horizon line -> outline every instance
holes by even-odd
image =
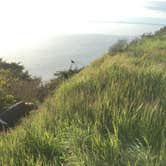
[[[91,21],[89,22],[100,23],[111,23],[124,24],[131,24],[142,25],[146,25],[159,26],[166,26],[166,22],[165,24],[161,23],[154,23],[140,22],[135,22],[121,21]]]

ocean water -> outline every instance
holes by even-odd
[[[69,68],[71,64],[71,60],[77,61],[77,66],[80,67],[88,65],[91,62],[105,53],[113,43],[117,42],[120,39],[128,39],[130,40],[134,38],[133,36],[138,36],[144,33],[150,32],[154,32],[162,27],[160,25],[142,24],[109,23],[94,23],[84,27],[83,26],[83,31],[87,33],[80,33],[73,35],[52,35],[44,40],[41,36],[37,39],[38,43],[35,43],[35,40],[28,40],[22,36],[21,39],[17,38],[11,38],[11,40],[6,40],[5,39],[6,43],[1,40],[0,49],[0,57],[7,61],[14,62],[19,62],[24,65],[26,70],[28,70],[31,75],[41,77],[44,81],[48,81],[49,79],[54,78],[53,74],[57,71],[64,70]],[[30,46],[24,44],[30,42]],[[13,50],[14,47],[19,48]],[[29,34],[30,36],[33,34]]]
[[[97,58],[101,56],[106,52],[112,44],[116,42],[120,39],[127,39],[132,37],[121,36],[105,35],[97,35],[91,34],[93,35],[74,35],[56,36],[44,42],[40,45],[33,48],[29,49],[20,50],[16,52],[11,52],[5,55],[1,56],[4,59],[11,62],[19,62],[25,66],[25,69],[29,71],[33,76],[37,76],[42,78],[44,81],[48,81],[50,79],[54,78],[53,74],[57,71],[59,71],[64,70],[69,68],[72,60],[76,61],[77,68],[78,67],[80,67],[88,65],[91,62]]]

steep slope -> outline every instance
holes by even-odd
[[[6,134],[2,134],[0,138],[0,163],[3,165],[86,165],[119,165],[159,165],[164,166],[166,162],[166,63],[166,31],[163,29],[154,35],[145,35],[140,39],[134,41],[129,45],[115,53],[110,52],[94,62],[82,71],[70,79],[66,81],[55,91],[55,95],[47,100],[44,105],[39,108],[40,112],[32,114],[31,118],[25,120],[21,126]]]

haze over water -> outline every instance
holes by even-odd
[[[166,24],[166,2],[163,0],[158,1],[158,0],[105,0],[72,0],[68,1],[64,0],[6,0],[4,1],[0,1],[0,58],[3,58],[8,61],[21,62],[30,73],[37,76],[41,76],[45,80],[52,78],[53,74],[58,70],[69,69],[70,61],[72,59],[79,62],[79,64],[86,65],[104,53],[115,42],[120,38],[138,36],[146,32],[154,32]]]
[[[53,74],[57,71],[61,70],[68,69],[70,65],[70,60],[76,61],[77,67],[81,67],[87,65],[92,61],[106,52],[111,45],[120,39],[131,39],[135,37],[133,36],[138,36],[143,33],[149,32],[153,32],[159,29],[162,26],[139,25],[135,25],[117,24],[115,29],[115,24],[98,24],[100,25],[90,28],[98,28],[98,34],[93,34],[92,32],[85,34],[81,34],[67,35],[69,34],[63,35],[55,35],[46,39],[42,39],[39,43],[39,41],[30,45],[24,45],[20,48],[7,50],[0,52],[0,57],[7,61],[14,62],[19,62],[25,66],[26,70],[28,70],[32,75],[41,77],[45,81],[53,78]],[[132,30],[135,29],[135,31]]]

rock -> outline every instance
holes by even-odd
[[[12,126],[15,125],[16,122],[26,115],[29,114],[30,111],[38,108],[37,107],[35,104],[31,103],[20,102],[18,103],[17,103],[11,107],[7,110],[1,113],[0,114],[0,118],[2,121],[2,123],[7,123],[8,126]]]
[[[0,130],[5,130],[7,127],[7,123],[1,119],[0,120]]]
[[[0,125],[7,125],[7,123],[0,119]]]

